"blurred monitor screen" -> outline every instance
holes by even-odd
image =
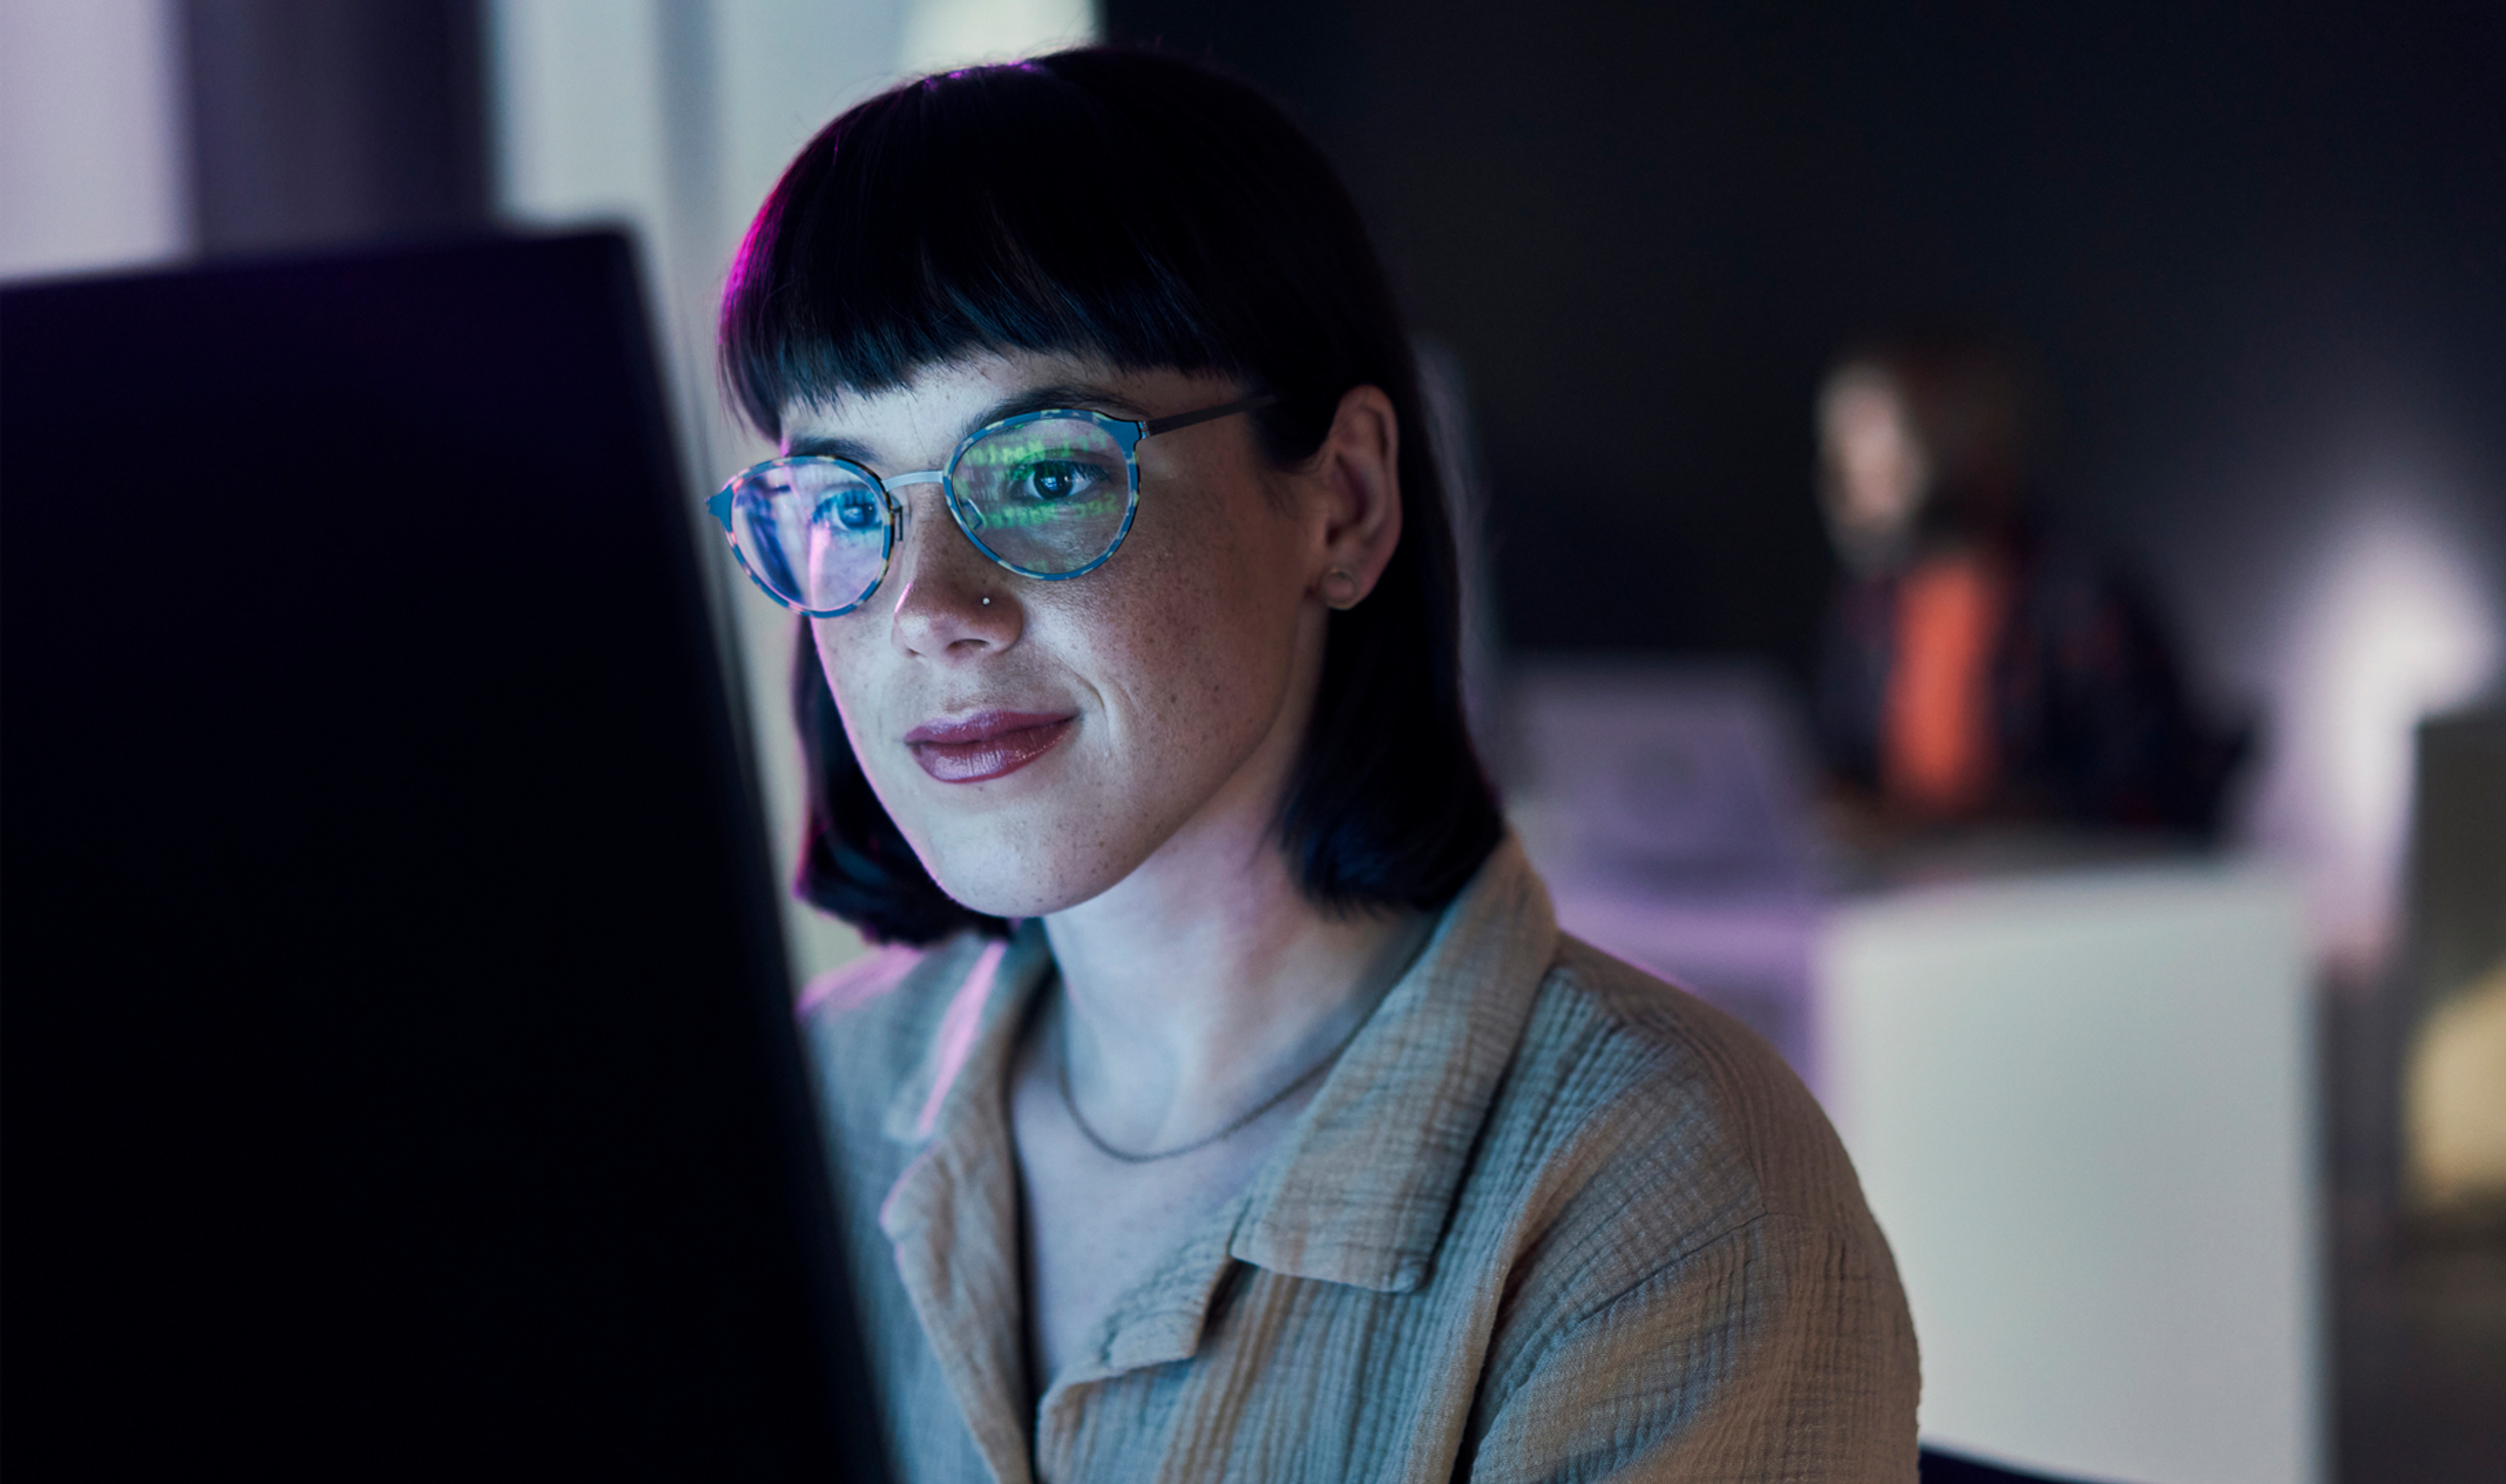
[[[773,892],[625,240],[591,234],[23,287],[0,295],[0,717],[6,1168],[6,1464],[103,1477],[221,1461],[326,1476],[842,1477],[857,1380],[827,1242],[826,1184],[793,1028]]]

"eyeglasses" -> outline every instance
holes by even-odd
[[[851,460],[814,455],[763,461],[734,477],[706,503],[749,577],[774,601],[813,618],[840,617],[866,602],[880,585],[906,514],[893,489],[938,482],[954,522],[978,550],[1011,573],[1050,582],[1080,577],[1108,561],[1128,534],[1138,504],[1137,444],[1145,439],[1272,405],[1276,395],[1263,396],[1147,421],[1129,421],[1084,409],[1041,410],[1005,418],[970,433],[941,469],[880,477]]]

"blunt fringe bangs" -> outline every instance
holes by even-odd
[[[1401,541],[1376,590],[1356,608],[1332,614],[1315,715],[1281,808],[1277,833],[1310,900],[1333,910],[1442,906],[1502,837],[1502,818],[1469,738],[1460,692],[1456,554],[1409,338],[1360,218],[1321,153],[1258,92],[1199,66],[1148,53],[1086,49],[913,81],[849,109],[806,146],[762,206],[728,278],[720,327],[724,388],[760,431],[778,438],[785,407],[904,386],[921,370],[980,353],[1015,350],[1096,358],[1118,369],[1222,373],[1281,399],[1253,417],[1266,455],[1284,468],[1313,456],[1348,389],[1370,383],[1386,392],[1400,420]],[[875,795],[849,749],[805,619],[791,680],[810,795],[796,891],[878,940],[928,943],[962,929],[1003,930],[939,890]]]

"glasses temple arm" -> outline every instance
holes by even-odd
[[[1146,421],[1139,424],[1143,438],[1177,430],[1243,412],[1251,411],[1276,404],[1281,399],[1275,394],[1263,394],[1226,405]]]

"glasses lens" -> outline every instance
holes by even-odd
[[[881,493],[858,471],[835,461],[796,460],[773,465],[741,477],[733,494],[734,531],[748,566],[770,590],[794,606],[817,614],[832,614],[861,602],[883,572],[891,539],[886,505]]]
[[[960,517],[977,543],[1001,561],[1027,576],[1063,577],[1090,568],[1109,554],[1125,533],[1131,502],[1128,463],[1122,444],[1096,424],[1083,419],[1051,417],[997,431],[967,448],[953,468],[951,480]]]

